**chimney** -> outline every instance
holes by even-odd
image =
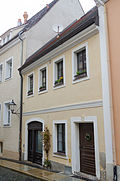
[[[49,9],[49,4],[46,4],[47,9]]]
[[[21,19],[18,19],[17,26],[21,26],[22,24],[22,23]]]
[[[28,23],[27,22],[28,15],[27,12],[24,12],[23,16],[24,18],[24,24]]]

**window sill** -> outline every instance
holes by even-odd
[[[5,78],[5,81],[11,80],[13,78],[11,77],[7,77],[9,78]]]
[[[56,152],[52,154],[54,155],[52,156],[64,159],[68,159],[67,155],[63,153],[57,152]]]
[[[39,88],[39,92],[41,92],[46,91],[46,87],[42,87],[44,88]]]
[[[58,83],[54,83],[54,87],[57,87],[65,84],[62,82],[64,81]]]
[[[77,79],[76,80],[73,76],[73,79],[72,84],[78,83],[82,81],[88,80],[91,79],[87,76]]]
[[[86,73],[82,73],[78,75],[74,75],[74,81],[79,79],[87,77],[87,73],[85,72]]]
[[[27,94],[27,98],[33,97],[34,95],[35,94],[28,95],[28,92]]]
[[[33,91],[29,92],[28,90],[27,95],[28,96],[29,96],[33,95]]]
[[[7,124],[2,126],[5,128],[10,128],[12,126],[8,124]]]
[[[65,84],[60,84],[62,85],[56,86],[54,84],[53,88],[54,90],[65,87]]]
[[[46,89],[42,91],[38,90],[38,94],[43,94],[48,92],[48,89],[47,91]]]

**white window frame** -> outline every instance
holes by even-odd
[[[34,72],[30,72],[27,76],[27,88],[26,95],[27,97],[31,97],[34,96],[34,85],[35,77]],[[30,75],[33,75],[33,94],[29,95],[28,94],[30,84],[29,79]]]
[[[61,88],[65,86],[65,56],[64,55],[59,57],[53,61],[53,89],[56,89]],[[56,67],[57,69],[56,64],[56,63],[60,61],[61,60],[63,60],[63,81],[64,81],[62,85],[58,86],[55,87],[55,83],[57,74]]]
[[[13,100],[8,101],[4,102],[4,106],[3,117],[3,126],[6,127],[10,127],[11,125],[11,110],[9,110],[10,112],[10,123],[8,123],[8,119],[6,122],[6,104],[8,104]]]
[[[68,159],[68,155],[67,144],[67,120],[53,120],[53,155],[54,157],[58,157],[66,159]],[[63,156],[58,153],[57,152],[57,124],[65,124],[65,156]],[[58,154],[55,154],[56,153]]]
[[[73,84],[79,82],[86,80],[88,80],[90,78],[89,73],[89,65],[88,50],[88,42],[85,43],[77,47],[72,50],[72,82]],[[74,80],[74,76],[76,75],[77,67],[77,53],[81,51],[84,47],[86,50],[86,64],[87,76],[76,80]]]
[[[12,78],[13,76],[13,57],[8,58],[10,59],[5,60],[5,79],[6,81]],[[11,76],[8,77],[7,72],[8,72],[7,69],[7,65],[9,61],[12,61],[12,69]]]
[[[40,94],[44,93],[48,91],[48,65],[46,64],[42,66],[38,69],[38,93]],[[39,91],[39,89],[41,85],[41,70],[43,69],[46,68],[46,90],[42,91]]]
[[[2,66],[2,76],[0,82],[1,84],[3,81],[3,63],[0,63],[0,66]]]

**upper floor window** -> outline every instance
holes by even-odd
[[[27,94],[28,96],[33,94],[33,73],[29,75],[28,78],[28,90]]]
[[[47,66],[43,66],[45,67],[41,67],[39,70],[39,92],[43,92],[47,90],[47,74],[48,74],[47,70]]]
[[[11,57],[10,59],[6,61],[6,79],[8,79],[12,77],[12,70],[13,62]]]
[[[4,126],[10,126],[11,120],[11,114],[9,102],[8,103],[4,103]]]
[[[88,51],[87,44],[85,44],[81,46],[76,48],[76,49],[73,50],[72,55],[72,61],[73,67],[72,65],[73,71],[73,81],[75,82],[81,80],[82,80],[87,77],[88,77]]]
[[[66,58],[62,57],[61,58],[56,60],[55,62],[54,60],[54,87],[56,87],[61,86],[65,84],[65,59]]]
[[[0,68],[0,82],[2,82],[3,70],[3,65],[1,63]]]

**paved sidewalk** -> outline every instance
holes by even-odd
[[[26,175],[31,176],[38,179],[46,181],[82,181],[84,180],[74,178],[67,175],[59,174],[61,173],[56,173],[45,170],[38,168],[34,168],[34,167],[22,164],[13,162],[11,161],[4,160],[0,160],[0,166],[3,167],[7,168],[12,170]]]

